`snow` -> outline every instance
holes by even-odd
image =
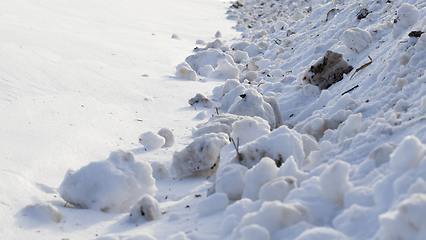
[[[154,195],[157,190],[155,184],[155,180],[152,176],[152,168],[148,163],[137,161],[133,153],[121,151],[112,152],[107,160],[97,162],[93,162],[76,171],[69,170],[66,175],[58,190],[62,198],[66,201],[81,208],[85,208],[107,212],[128,212],[130,207],[134,204],[135,200],[144,194]]]
[[[189,0],[160,2],[126,0],[121,2],[92,0],[79,4],[68,1],[38,1],[18,0],[4,3],[1,8],[0,69],[1,150],[2,154],[0,197],[1,233],[3,239],[271,239],[425,239],[425,216],[426,188],[425,133],[426,4],[420,0],[364,1],[243,0],[238,2]],[[187,101],[198,94],[209,103],[207,107],[196,100],[192,107]],[[140,133],[147,133],[143,147],[137,142]]]
[[[165,143],[166,142],[165,138],[160,135],[155,133],[151,131],[147,131],[149,132],[144,133],[139,136],[139,142],[145,147],[154,149],[162,147]]]

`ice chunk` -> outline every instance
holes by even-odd
[[[245,185],[244,181],[244,177],[248,169],[248,168],[242,165],[238,164],[229,164],[220,170],[217,175],[217,179],[215,183],[215,191],[218,193],[223,193],[227,194],[228,198],[231,200],[237,200],[241,199],[244,189]]]
[[[147,194],[153,196],[157,190],[155,186],[155,180],[152,176],[152,168],[148,163],[144,162],[136,161],[135,156],[130,152],[119,151],[112,152],[107,160],[90,163],[77,171],[69,171],[66,175],[58,190],[62,198],[66,201],[77,206],[107,212],[128,212],[131,206],[135,204],[142,195]]]
[[[266,183],[275,178],[279,169],[276,166],[275,161],[267,157],[263,157],[260,162],[251,169],[247,171],[244,177],[245,188],[242,197],[244,198],[248,198],[253,200],[257,200],[259,195],[260,188]]]
[[[162,128],[158,131],[158,135],[159,135],[165,139],[165,143],[164,143],[163,147],[170,147],[174,145],[174,136],[172,131],[168,128]]]
[[[203,95],[204,94],[197,93],[196,96],[188,100],[188,103],[192,106],[200,104],[202,106],[206,108],[213,108],[214,106],[214,105],[213,101]]]
[[[242,237],[239,239],[244,240],[260,240],[260,239],[264,240],[268,240],[270,239],[270,235],[268,230],[263,227],[256,224],[251,224],[240,229],[242,230],[240,230]]]
[[[353,68],[343,57],[342,54],[330,51],[327,51],[324,56],[320,59],[306,71],[302,77],[302,82],[305,84],[311,84],[317,86],[321,89],[326,89],[335,83],[341,81],[343,78],[343,74],[347,74],[351,72]]]
[[[157,219],[160,215],[159,204],[157,200],[151,196],[146,194],[139,199],[139,201],[131,208],[130,213],[130,217],[132,222],[136,222],[142,217],[149,221],[151,221]]]
[[[229,138],[227,134],[223,133],[211,133],[200,136],[194,140],[194,141],[181,151],[177,152],[173,155],[173,160],[172,167],[176,170],[176,174],[181,177],[188,177],[209,176],[213,175],[216,171],[220,160],[220,152],[222,147],[229,143]]]
[[[273,201],[277,200],[283,202],[286,198],[290,191],[297,187],[297,179],[291,176],[286,176],[288,177],[279,177],[272,180],[263,185],[260,189],[259,194],[259,199],[263,201]]]
[[[267,120],[269,124],[271,129],[276,129],[276,121],[274,111],[271,105],[264,101],[262,96],[254,89],[250,88],[245,91],[244,94],[240,95],[240,99],[235,101],[231,106],[228,111],[228,113],[239,115],[248,116],[257,116]]]
[[[417,137],[411,135],[404,138],[398,146],[390,156],[390,165],[394,171],[404,171],[412,168],[417,166],[422,159],[426,148],[422,143]]]
[[[395,211],[388,212],[379,216],[380,225],[382,230],[383,230],[383,234],[380,239],[414,239],[418,240],[422,239],[426,239],[426,194],[422,194],[414,194],[400,203]]]
[[[241,120],[235,121],[232,125],[232,131],[231,136],[234,140],[234,141],[240,145],[244,145],[246,143],[253,141],[258,138],[269,133],[270,133],[270,127],[267,121],[262,118],[258,117],[248,117]]]
[[[149,132],[144,133],[139,136],[139,141],[145,148],[149,148],[156,149],[162,147],[165,143],[166,142],[165,138],[151,131],[147,131]]]
[[[49,203],[36,203],[38,204],[28,205],[21,211],[25,214],[38,220],[39,221],[60,223],[62,220],[63,216],[62,214],[58,208]]]
[[[222,78],[226,79],[233,78],[238,78],[239,76],[240,70],[236,67],[230,64],[230,62],[226,59],[222,59],[217,62],[218,66],[215,69],[210,75],[209,77],[214,78]]]
[[[336,205],[343,206],[343,199],[346,192],[351,189],[353,185],[348,179],[350,164],[339,160],[335,162],[324,171],[320,176],[319,182],[320,184],[323,197],[329,202]]]
[[[350,49],[358,53],[361,52],[369,47],[373,41],[373,40],[369,32],[359,28],[350,28],[343,32],[343,33],[340,37],[340,39],[345,46]]]
[[[206,215],[215,213],[219,211],[226,210],[224,209],[228,206],[229,202],[227,195],[228,194],[222,193],[216,193],[212,195],[211,195],[202,201],[198,204],[198,211],[200,215]]]
[[[242,236],[242,229],[247,226],[254,224],[256,224],[268,230],[271,237],[279,230],[297,223],[303,221],[309,222],[311,218],[309,211],[306,207],[299,203],[288,204],[284,204],[278,201],[265,201],[262,205],[259,211],[245,215],[240,222],[233,231],[232,236],[233,239],[237,239]]]

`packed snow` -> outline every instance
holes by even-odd
[[[348,0],[243,0],[235,2],[191,0],[156,3],[128,0],[121,2],[91,0],[85,4],[51,1],[40,3],[20,0],[6,3],[2,8],[0,47],[3,53],[0,57],[0,108],[3,113],[1,150],[4,159],[0,172],[3,184],[0,188],[1,235],[6,239],[167,239],[171,240],[220,239],[320,240],[325,239],[426,239],[426,75],[426,3],[421,0],[402,1]]]

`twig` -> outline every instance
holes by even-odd
[[[351,80],[353,76],[358,72],[368,66],[373,62],[371,57],[368,55],[368,57],[370,60],[371,61],[367,63],[356,69],[355,73],[350,77]]]
[[[243,159],[241,154],[240,154],[238,149],[239,145],[239,138],[237,138],[237,144],[235,144],[235,142],[233,138],[230,138],[233,144],[235,149],[236,149],[237,156],[239,161],[242,161]]]
[[[343,96],[345,94],[350,92],[359,87],[359,85],[357,85],[355,86],[341,94]]]
[[[65,208],[67,206],[68,202],[67,200],[64,206]]]

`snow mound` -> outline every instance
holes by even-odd
[[[51,204],[49,203],[36,203],[38,204],[28,205],[21,211],[25,214],[40,221],[48,223],[51,222],[60,223],[62,220],[63,216],[59,209]]]
[[[411,239],[415,240],[426,239],[426,194],[417,193],[412,195],[408,198],[403,201],[398,205],[396,210],[388,212],[384,214],[379,217],[381,229],[383,230],[383,235],[378,239]]]
[[[200,105],[206,108],[213,108],[214,106],[214,105],[213,101],[203,95],[204,94],[197,93],[196,96],[188,100],[188,102],[191,106]]]
[[[226,133],[229,137],[232,131],[232,125],[234,122],[245,118],[246,117],[229,114],[222,114],[220,115],[214,116],[209,119],[206,123],[199,125],[193,133],[194,136],[197,137],[210,133]]]
[[[151,221],[157,219],[160,215],[159,204],[157,200],[151,196],[146,194],[139,199],[139,201],[131,208],[130,213],[130,217],[132,222],[136,222],[143,217],[144,218],[149,221]]]
[[[198,204],[198,211],[200,215],[207,215],[215,213],[223,210],[228,206],[229,202],[227,195],[228,194],[222,193],[216,193],[214,194],[209,196]]]
[[[258,211],[244,215],[244,216],[238,224],[233,231],[232,236],[233,240],[242,237],[242,229],[247,226],[255,224],[264,228],[268,231],[270,236],[272,236],[279,230],[290,226],[303,221],[309,222],[311,218],[309,211],[306,207],[299,203],[287,204],[282,203],[278,201],[268,201],[263,203]]]
[[[214,78],[220,78],[225,79],[234,78],[238,78],[239,76],[240,70],[225,59],[222,59],[218,61],[218,65],[215,69],[209,76],[209,77]]]
[[[239,154],[234,151],[223,157],[224,161],[222,162],[238,163],[250,168],[257,164],[263,157],[268,157],[274,160],[277,166],[281,166],[284,161],[291,156],[293,156],[299,167],[305,158],[304,143],[312,143],[316,145],[309,137],[305,138],[300,134],[295,131],[290,129],[286,126],[282,126],[268,134],[258,138],[254,141],[244,144],[239,150]]]
[[[162,147],[165,143],[166,142],[165,138],[158,134],[151,131],[147,131],[149,132],[144,133],[139,136],[139,141],[145,148],[156,149]]]
[[[275,178],[279,169],[277,167],[274,160],[267,157],[263,157],[259,163],[249,170],[247,172],[244,177],[244,181],[245,185],[242,197],[244,198],[248,198],[252,200],[257,200],[259,196],[259,192],[262,186]]]
[[[343,32],[343,33],[340,37],[340,39],[345,46],[350,49],[356,52],[357,53],[359,53],[363,51],[369,47],[373,41],[372,37],[369,32],[359,28],[350,28]]]
[[[215,49],[208,49],[206,50],[187,57],[185,60],[194,71],[198,72],[200,68],[205,66],[210,64],[213,68],[217,68],[219,60],[227,60],[229,64],[234,62],[232,56],[226,54],[219,50]]]
[[[343,57],[342,54],[330,51],[327,51],[324,56],[320,59],[306,71],[302,77],[302,82],[305,84],[311,84],[317,86],[321,89],[325,89],[329,88],[333,84],[342,80],[344,76],[343,74],[347,74],[351,72],[353,68]]]
[[[164,143],[163,147],[170,147],[174,145],[174,135],[172,131],[168,128],[162,128],[158,131],[158,135],[159,135],[165,139],[165,143]]]
[[[191,80],[194,81],[197,79],[197,75],[195,71],[185,62],[180,64],[176,67],[176,74],[175,72],[176,77],[183,79]]]
[[[69,170],[66,175],[58,190],[62,198],[66,201],[79,207],[109,212],[128,212],[131,206],[135,204],[142,195],[147,194],[153,196],[157,190],[155,186],[155,180],[152,176],[152,168],[148,163],[136,161],[132,152],[117,151],[111,153],[108,159],[103,161],[89,163],[89,164],[76,171]]]
[[[262,136],[266,135],[270,133],[270,127],[267,121],[262,118],[258,117],[248,117],[241,120],[235,121],[232,125],[232,131],[231,136],[237,144],[243,145],[246,143],[253,141]]]
[[[248,168],[242,165],[238,164],[228,164],[217,173],[217,179],[214,185],[215,187],[215,192],[219,193],[223,193],[227,194],[229,200],[237,200],[241,199],[245,187],[244,178],[245,175],[248,170]]]
[[[290,176],[288,177],[277,177],[263,185],[260,189],[259,194],[259,199],[263,201],[273,201],[277,200],[283,202],[284,202],[289,192],[297,187],[297,181],[295,177]]]
[[[322,194],[325,199],[331,203],[336,205],[343,206],[343,201],[345,193],[352,188],[353,184],[349,180],[349,172],[350,164],[340,161],[336,161],[331,165],[327,167],[327,168],[320,176],[319,182],[321,187]]]
[[[267,120],[269,124],[271,129],[276,129],[276,120],[274,110],[270,104],[264,101],[262,96],[254,89],[250,88],[245,91],[244,94],[240,95],[240,99],[236,100],[231,106],[228,111],[228,113],[238,115],[249,116],[253,116],[251,117],[257,116]]]
[[[182,150],[177,152],[173,155],[173,161],[172,166],[176,172],[179,177],[190,177],[209,176],[213,175],[216,171],[218,167],[220,159],[220,152],[223,146],[229,143],[229,138],[227,134],[223,133],[209,133],[211,134],[206,134],[194,139],[194,141]]]

